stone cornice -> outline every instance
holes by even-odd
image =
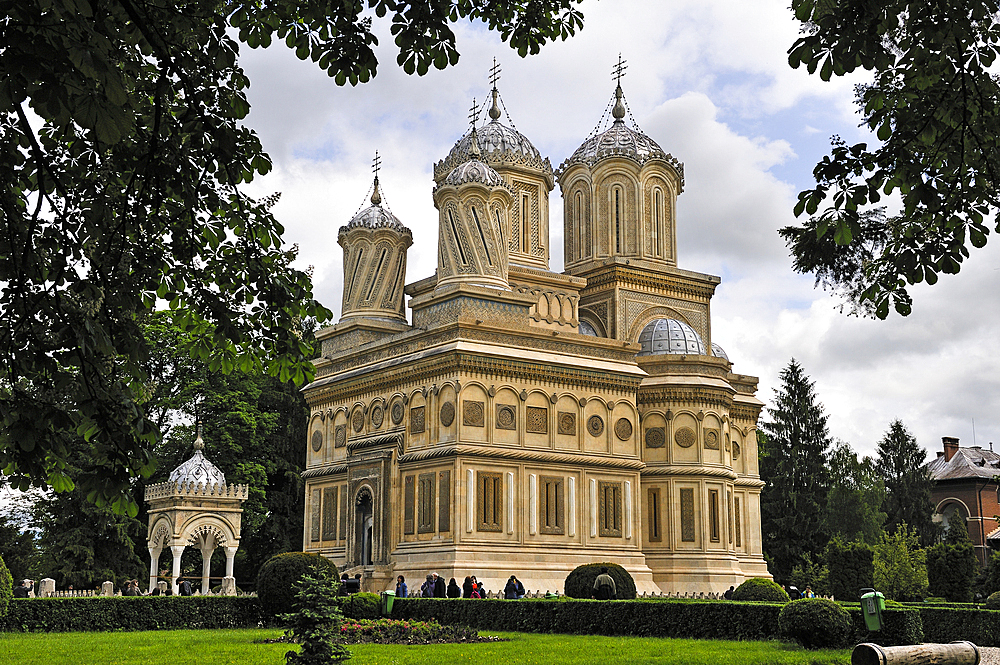
[[[674,387],[661,385],[641,390],[637,395],[637,406],[666,406],[679,403],[718,407],[732,410],[733,402],[731,393],[717,388],[693,388],[688,386]]]
[[[305,479],[322,477],[342,474],[346,474],[349,466],[345,463],[339,463],[335,464],[327,464],[307,469],[300,474]]]
[[[578,276],[587,279],[585,293],[589,295],[604,290],[633,288],[642,291],[653,291],[660,293],[687,296],[706,302],[710,300],[720,281],[718,277],[674,269],[656,269],[630,265],[609,261],[591,270],[581,272]]]
[[[519,461],[543,462],[588,467],[598,467],[633,470],[641,470],[645,465],[641,460],[635,459],[583,455],[578,453],[558,453],[547,451],[461,444],[450,446],[440,446],[406,453],[398,459],[400,465],[436,459],[461,456],[467,458],[497,459]]]
[[[400,431],[388,434],[380,434],[364,437],[360,437],[352,439],[347,442],[347,449],[349,454],[357,450],[385,446],[395,446],[402,454],[404,437],[404,432]]]
[[[681,465],[670,465],[658,466],[647,465],[641,472],[642,476],[683,476],[687,477],[692,476],[720,478],[735,480],[738,478],[738,474],[731,469],[723,467],[689,466]]]
[[[735,486],[755,489],[753,488],[759,489],[764,487],[766,483],[758,478],[747,476],[740,476],[735,482]]]

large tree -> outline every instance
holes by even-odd
[[[991,68],[1000,50],[1000,0],[949,0],[915,3],[899,0],[792,0],[791,7],[803,26],[802,35],[788,51],[791,67],[802,65],[825,80],[863,68],[872,72],[872,81],[856,86],[856,100],[865,125],[875,134],[875,141],[850,145],[834,136],[832,151],[814,169],[816,187],[800,192],[795,214],[820,214],[802,226],[784,230],[800,271],[827,272],[860,309],[884,319],[892,308],[906,316],[913,306],[906,286],[925,281],[933,285],[941,274],[958,273],[971,247],[984,247],[991,226],[1000,231],[995,214],[1000,208],[1000,88]],[[883,196],[896,192],[903,201],[899,217],[866,217],[862,207],[879,203]]]
[[[819,555],[827,543],[828,537],[824,517],[829,481],[828,458],[832,443],[827,426],[827,416],[815,393],[814,386],[798,363],[793,358],[780,374],[781,387],[777,389],[772,406],[767,409],[768,419],[762,423],[759,439],[760,475],[765,484],[761,494],[761,510],[764,550],[773,565],[772,573],[780,579],[786,579],[795,565],[802,563],[804,554]]]
[[[933,482],[926,467],[926,450],[919,447],[915,438],[900,420],[892,420],[888,430],[877,445],[876,470],[885,483],[886,492],[883,510],[887,515],[886,530],[893,533],[901,525],[906,524],[912,528],[926,547],[936,540],[938,530],[932,520],[934,507],[931,497]]]
[[[885,485],[878,473],[874,460],[867,456],[860,459],[847,442],[839,442],[834,448],[830,456],[830,484],[825,511],[824,521],[825,527],[831,536],[838,536],[846,543],[858,541],[873,545],[879,541],[886,515],[881,509],[885,496]]]
[[[312,59],[339,84],[367,82],[376,72],[374,20],[391,21],[399,65],[412,74],[456,64],[459,56],[450,25],[461,19],[482,20],[522,55],[535,52],[548,40],[568,37],[583,24],[574,0],[436,0],[432,2],[397,0],[226,2],[219,0],[25,0],[7,3],[0,27],[0,292],[0,468],[14,486],[47,485],[62,491],[77,485],[89,500],[134,513],[137,507],[129,492],[131,478],[151,475],[158,428],[140,404],[152,379],[143,368],[150,351],[139,328],[145,316],[159,306],[169,308],[174,322],[197,339],[189,351],[219,371],[262,371],[300,384],[311,376],[307,345],[297,334],[297,320],[331,314],[313,299],[308,274],[290,267],[294,254],[281,246],[282,227],[268,210],[273,200],[251,201],[238,188],[272,166],[255,134],[240,123],[249,111],[245,91],[250,83],[238,63],[239,41],[255,48],[280,38],[303,59]],[[74,478],[68,473],[73,437],[83,437],[94,451],[92,472]]]

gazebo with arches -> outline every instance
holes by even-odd
[[[164,548],[169,546],[173,557],[171,580],[172,592],[178,594],[178,580],[181,575],[181,559],[184,549],[189,546],[197,547],[202,552],[202,590],[209,590],[211,558],[216,548],[224,546],[226,555],[226,573],[222,583],[222,594],[235,596],[234,559],[239,546],[242,515],[242,503],[248,498],[248,485],[227,485],[222,471],[203,456],[204,443],[199,430],[194,446],[195,451],[192,457],[173,470],[167,482],[146,487],[145,499],[149,506],[148,550],[150,555],[150,591],[157,585],[159,559]]]

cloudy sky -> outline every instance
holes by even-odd
[[[544,47],[540,55],[521,59],[481,24],[457,24],[460,65],[417,78],[398,70],[387,24],[375,26],[380,37],[378,77],[366,85],[338,88],[330,78],[280,45],[258,52],[244,48],[241,60],[251,80],[249,121],[275,162],[274,172],[254,183],[252,194],[283,193],[275,213],[286,229],[285,241],[299,244],[301,266],[313,266],[317,297],[339,317],[343,260],[336,233],[365,203],[375,150],[384,158],[380,177],[386,204],[415,234],[409,254],[408,282],[434,273],[437,218],[431,195],[433,162],[442,159],[466,130],[468,108],[489,95],[488,71],[495,56],[504,70],[499,87],[515,126],[556,166],[576,149],[598,122],[614,87],[610,73],[619,53],[629,62],[623,85],[629,106],[643,131],[685,164],[686,189],[677,202],[679,266],[723,277],[713,301],[713,340],[727,350],[737,372],[760,376],[759,398],[770,403],[782,368],[794,357],[803,365],[829,415],[831,434],[870,455],[892,419],[901,418],[932,456],[945,436],[959,436],[963,445],[1000,443],[1000,366],[997,341],[1000,241],[974,253],[958,277],[944,277],[934,288],[914,288],[914,314],[881,322],[841,315],[836,298],[813,288],[813,278],[792,273],[790,257],[775,230],[796,222],[791,212],[798,191],[810,186],[813,165],[828,151],[830,135],[839,134],[850,142],[871,139],[858,125],[852,91],[859,78],[827,82],[788,67],[785,52],[799,33],[785,0],[762,0],[752,3],[727,0],[584,0],[585,29],[574,38]],[[562,210],[558,184],[550,206],[552,270],[562,271]]]

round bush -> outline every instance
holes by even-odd
[[[735,601],[759,601],[780,602],[787,603],[790,599],[788,595],[783,588],[772,580],[764,578],[752,578],[745,581],[734,590],[732,598]]]
[[[807,648],[838,648],[845,646],[853,628],[849,613],[839,605],[831,600],[820,598],[807,598],[789,602],[781,610],[778,620],[780,635],[795,640]]]
[[[988,596],[985,602],[985,607],[988,609],[1000,610],[1000,591],[998,591],[993,593]]]
[[[592,563],[579,566],[568,575],[565,582],[565,595],[574,598],[593,598],[593,586],[597,577],[601,572],[602,567],[608,567],[608,573],[615,582],[617,599],[626,599],[630,600],[636,598],[636,590],[633,578],[622,566],[612,563]]]
[[[303,575],[307,573],[314,574],[314,568],[328,571],[332,578],[339,576],[336,565],[321,555],[301,552],[290,552],[277,555],[268,560],[259,570],[256,587],[261,606],[264,612],[272,616],[292,612],[296,591],[295,586]]]
[[[341,598],[339,604],[342,612],[345,618],[356,619],[378,619],[381,615],[381,604],[379,594],[363,592],[361,593],[355,593]]]
[[[11,601],[13,596],[13,585],[12,576],[4,562],[2,556],[0,556],[0,618],[6,616]]]

